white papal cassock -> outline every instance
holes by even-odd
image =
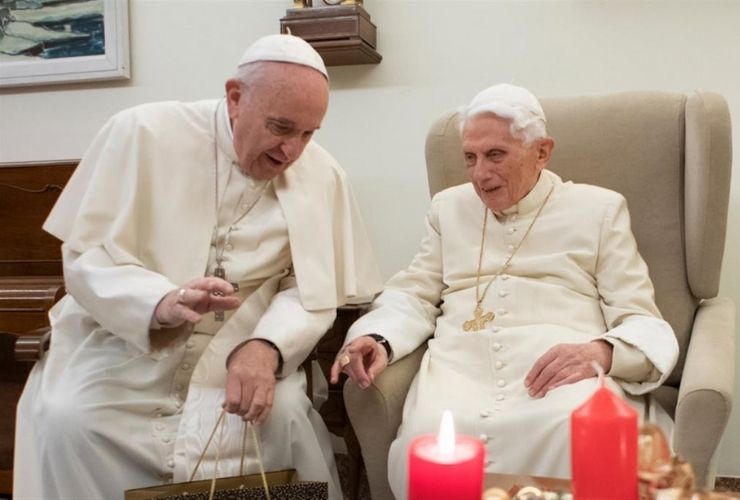
[[[476,299],[476,280],[484,207],[470,183],[439,192],[433,199],[421,248],[408,268],[392,278],[367,315],[354,324],[348,335],[348,341],[372,331],[387,337],[397,361],[433,335],[405,403],[401,427],[389,453],[389,479],[396,498],[406,498],[407,447],[415,435],[437,432],[444,409],[452,409],[457,431],[478,437],[486,444],[486,471],[570,477],[569,413],[595,389],[595,378],[551,390],[543,399],[531,399],[524,386],[524,378],[536,360],[550,348],[559,343],[584,343],[601,337],[615,345],[609,383],[643,411],[650,407],[659,423],[670,426],[670,420],[661,409],[642,404],[646,393],[665,380],[676,362],[678,347],[671,327],[662,319],[654,301],[654,290],[632,234],[626,202],[620,194],[598,187],[564,182],[554,173],[544,170],[532,191],[515,205],[488,220],[481,275],[481,292],[518,244],[550,190],[554,190],[531,231],[505,271],[493,281],[483,303],[483,310],[496,312],[495,320],[481,332],[464,333],[462,323],[472,318]]]
[[[132,108],[113,117],[94,141],[45,224],[45,229],[62,240],[67,294],[51,311],[52,337],[50,352],[34,367],[18,406],[14,498],[122,499],[123,490],[188,478],[220,411],[224,396],[227,355],[245,339],[262,338],[274,343],[284,358],[270,418],[259,430],[267,470],[296,468],[302,479],[328,481],[331,498],[341,498],[328,432],[307,396],[305,374],[299,366],[335,318],[335,308],[353,297],[371,296],[379,287],[379,277],[346,177],[334,159],[316,143],[309,143],[299,160],[282,175],[267,184],[252,181],[238,170],[224,101],[205,101],[191,104],[163,103]],[[242,305],[220,324],[211,312],[199,324],[172,329],[151,329],[152,314],[161,297],[196,277],[214,274],[217,241],[234,225],[223,255],[227,279],[238,284]],[[221,447],[219,475],[237,475],[241,451],[242,421],[229,415]],[[196,477],[212,477],[216,451],[213,447]],[[247,473],[258,472],[252,443],[247,448]],[[246,216],[235,222],[254,200],[255,204]]]

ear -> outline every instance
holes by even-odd
[[[233,78],[228,80],[225,84],[226,99],[229,116],[233,120],[238,114],[238,105],[244,94],[242,84],[238,79]]]
[[[550,137],[546,137],[539,140],[537,146],[537,157],[538,167],[541,169],[546,167],[550,160],[555,143],[554,139]]]

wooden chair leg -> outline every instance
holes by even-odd
[[[358,500],[362,468],[363,468],[363,460],[359,443],[352,427],[348,422],[345,432],[344,438],[347,449],[348,463],[347,472],[349,500]]]
[[[0,495],[12,495],[13,474],[13,470],[0,470]]]

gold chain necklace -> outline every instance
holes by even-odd
[[[486,229],[489,209],[484,206],[484,221],[481,236],[479,259],[476,276],[476,303],[473,314],[473,319],[463,322],[463,330],[466,332],[476,332],[484,329],[486,325],[494,320],[495,316],[493,312],[484,312],[481,305],[491,285],[510,265],[512,259],[526,239],[552,193],[555,187],[551,188],[529,225],[525,233],[502,266],[493,276],[484,289],[482,294],[480,294],[480,283],[482,262],[484,251]]]

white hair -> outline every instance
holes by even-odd
[[[459,129],[461,133],[468,122],[473,118],[480,115],[491,114],[510,121],[510,135],[523,141],[526,146],[537,140],[547,136],[546,125],[546,118],[539,102],[534,95],[524,88],[508,84],[499,84],[488,88],[477,94],[468,106],[461,109],[459,113]]]

